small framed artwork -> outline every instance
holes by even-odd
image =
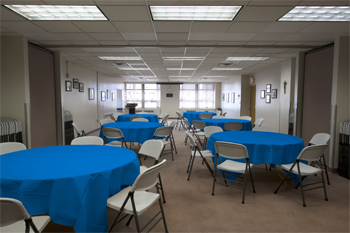
[[[266,96],[265,102],[267,103],[271,103],[271,96],[272,95],[268,94]]]
[[[73,87],[74,89],[78,89],[79,87],[79,79],[77,79],[73,78]]]
[[[226,102],[229,103],[229,93],[227,93],[226,96]]]
[[[235,92],[232,92],[231,95],[231,102],[234,103],[235,103]]]
[[[79,92],[84,92],[84,83],[79,83]]]
[[[109,99],[111,98],[110,93],[112,91],[108,90],[106,92],[107,95],[106,98]]]
[[[89,100],[94,100],[95,98],[94,88],[90,88],[88,89],[89,95]]]
[[[275,99],[276,97],[277,99],[277,89],[272,89],[271,97]]]
[[[70,81],[65,81],[65,87],[66,91],[70,91],[68,92],[72,91],[72,82]]]
[[[261,90],[260,94],[260,98],[263,99],[265,98],[265,90]]]
[[[266,93],[271,93],[271,84],[267,84],[266,87]]]
[[[101,91],[101,101],[106,101],[106,92],[105,91]]]
[[[112,92],[112,101],[115,101],[115,92]]]
[[[222,101],[225,101],[225,94],[223,92],[222,97]]]

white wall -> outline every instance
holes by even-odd
[[[241,76],[235,76],[231,78],[230,79],[230,80],[223,82],[222,81],[221,90],[221,105],[222,111],[223,113],[227,112],[226,117],[232,118],[236,118],[240,116],[241,112],[241,105],[240,98],[237,96],[241,96]],[[235,94],[235,103],[232,103],[231,98],[231,93],[234,92]],[[228,104],[226,97],[229,92],[230,96],[229,98],[230,102]],[[225,99],[223,102],[222,98],[222,94],[225,94]]]

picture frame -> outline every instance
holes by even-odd
[[[225,101],[225,93],[223,93],[222,96],[222,101]]]
[[[266,96],[265,102],[269,104],[271,103],[271,96],[272,95],[268,94]]]
[[[234,103],[235,103],[235,92],[232,92],[231,95],[231,102]]]
[[[79,79],[77,79],[73,78],[73,88],[75,89],[79,89]]]
[[[84,92],[84,83],[79,83],[79,92]]]
[[[271,98],[272,98],[276,99],[277,97],[277,89],[272,89]]]
[[[101,91],[101,101],[106,101],[106,92],[105,91]]]
[[[115,101],[115,92],[112,92],[112,101]]]
[[[111,98],[110,94],[110,90],[107,90],[106,93],[106,99],[110,99]]]
[[[265,90],[261,90],[260,94],[260,98],[263,99],[265,99]]]
[[[89,92],[88,97],[89,100],[94,100],[95,98],[94,88],[88,88],[88,94]]]
[[[229,93],[226,93],[226,102],[229,103]]]
[[[267,84],[266,87],[266,93],[271,93],[271,84]]]
[[[72,82],[70,81],[65,81],[65,88],[67,92],[71,92],[72,90]]]

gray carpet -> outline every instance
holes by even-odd
[[[307,207],[303,207],[300,191],[295,189],[293,184],[290,180],[286,186],[282,186],[278,193],[274,195],[274,191],[282,179],[275,170],[266,171],[265,165],[254,166],[252,170],[257,193],[253,193],[251,185],[247,185],[245,204],[241,204],[242,196],[242,190],[220,185],[216,185],[215,196],[211,195],[213,180],[208,170],[199,159],[195,161],[190,181],[188,181],[186,172],[190,151],[189,145],[184,146],[185,130],[181,128],[181,132],[175,129],[174,134],[178,154],[174,154],[175,160],[171,161],[171,153],[166,153],[160,158],[168,160],[161,174],[163,182],[166,201],[164,209],[169,232],[283,232],[349,232],[349,181],[337,174],[330,174],[330,183],[327,187],[329,201],[325,201],[322,188],[306,192],[305,196]],[[60,225],[50,222],[44,232],[74,232],[73,228]],[[135,232],[135,221],[131,221],[130,226],[125,226],[126,219],[113,228],[113,232]],[[153,213],[157,212],[159,208],[157,203],[140,217],[141,224],[147,222]],[[116,211],[106,208],[110,224],[116,215]],[[151,232],[165,232],[161,221]],[[153,161],[149,159],[141,161],[147,166],[151,165]],[[311,176],[307,180],[316,180],[320,178]],[[134,145],[133,149],[137,150],[138,146]],[[209,165],[213,166],[213,162],[209,161]],[[98,131],[92,134],[98,135]]]

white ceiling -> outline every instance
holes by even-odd
[[[61,51],[65,60],[112,77],[120,78],[125,81],[190,82],[218,82],[226,80],[234,75],[251,74],[277,64],[296,55],[298,52],[310,50],[330,44],[339,36],[349,36],[349,22],[278,22],[277,20],[295,6],[326,5],[349,6],[349,0],[201,0],[194,1],[174,0],[161,1],[157,0],[25,0],[2,0],[0,4],[67,5],[97,5],[109,20],[105,21],[29,21],[1,5],[1,36],[21,35],[27,37],[30,42],[53,51]],[[149,5],[239,5],[244,6],[232,22],[184,21],[153,21],[149,9]],[[218,67],[228,56],[270,56],[266,61],[242,62],[234,62],[231,67],[244,68],[239,71],[213,71],[212,67]],[[103,61],[97,56],[141,56],[143,61]],[[161,57],[205,57],[204,61],[164,61]],[[117,68],[116,63],[126,63],[136,68],[147,68],[151,70],[129,71],[124,71]],[[167,68],[190,68],[194,70],[168,70]]]

